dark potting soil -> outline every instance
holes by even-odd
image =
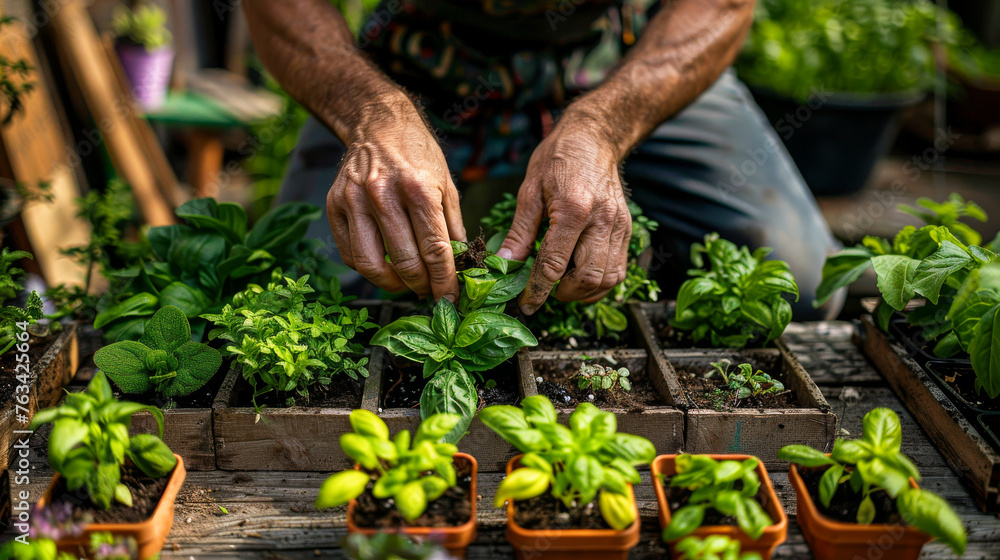
[[[383,383],[383,408],[417,408],[424,388],[429,380],[423,378],[421,365],[412,363],[403,363],[394,357],[385,372]],[[475,380],[481,407],[501,404],[518,405],[520,396],[517,368],[512,361],[507,361],[493,370],[486,372],[479,372],[483,377],[483,381]],[[492,388],[486,388],[487,383],[492,380],[496,383]],[[474,377],[477,373],[470,372]]]
[[[0,357],[0,395],[8,395],[14,393],[1,390],[8,387],[13,392],[13,386],[17,384],[16,375],[25,371],[23,367],[19,373],[16,369],[18,363],[17,356],[23,354],[17,350],[17,345],[21,343],[18,342]],[[30,359],[27,363],[30,374],[36,372],[35,366],[48,348],[49,344],[56,339],[59,333],[53,333],[48,336],[42,337],[30,336],[28,340],[28,349],[27,354]]]
[[[670,477],[664,477],[662,482],[671,513],[675,512],[680,508],[687,505],[691,494],[690,490],[683,488],[670,486]],[[738,523],[735,517],[726,515],[712,508],[706,508],[702,526],[715,525],[722,525],[737,526]],[[755,500],[763,506],[763,485],[761,489],[755,497]],[[743,486],[738,480],[734,485],[734,489],[738,490]]]
[[[128,487],[132,494],[133,504],[131,508],[114,501],[110,509],[102,510],[91,503],[85,489],[72,493],[66,491],[64,478],[58,487],[54,489],[52,504],[67,503],[73,504],[75,511],[87,515],[96,523],[139,523],[151,517],[157,506],[170,479],[170,475],[155,479],[149,478],[133,465],[127,464],[122,467],[121,483]]]
[[[355,380],[345,375],[339,375],[334,377],[329,385],[316,384],[310,388],[308,398],[296,393],[279,393],[271,392],[257,397],[256,405],[271,408],[288,408],[288,398],[294,398],[294,406],[314,408],[347,408],[351,409],[360,408],[364,379]],[[236,399],[238,407],[253,407],[252,392],[247,384],[242,380],[237,384],[244,384]]]
[[[455,463],[457,478],[457,485],[448,489],[438,499],[428,503],[427,508],[422,516],[413,521],[405,521],[399,513],[392,499],[376,499],[371,492],[374,482],[378,478],[374,476],[365,491],[357,500],[357,504],[354,510],[354,521],[360,527],[382,529],[399,527],[403,525],[413,527],[453,527],[461,525],[469,521],[472,514],[472,500],[477,498],[471,495],[471,465],[466,461],[460,460]]]
[[[804,468],[798,467],[799,472],[813,501],[820,513],[829,518],[844,523],[857,523],[857,514],[860,504],[860,494],[854,493],[849,484],[840,484],[830,503],[830,507],[826,508],[820,501],[819,494],[819,484],[825,469],[819,468]],[[896,501],[883,491],[876,491],[870,494],[876,509],[874,524],[905,524],[896,507]]]
[[[457,271],[461,271],[473,268],[486,268],[484,261],[488,254],[484,238],[480,235],[467,244],[468,250],[460,254],[455,257],[455,266]]]
[[[939,365],[935,367],[936,373],[942,376],[942,380],[956,393],[971,405],[986,411],[1000,411],[1000,399],[987,399],[983,393],[976,390],[975,385],[976,375],[974,370],[969,367],[958,366],[953,368],[943,367]]]
[[[718,376],[706,379],[704,375],[706,371],[696,371],[687,366],[677,365],[676,368],[679,380],[685,392],[687,399],[698,408],[720,410],[802,408],[794,392],[788,389],[782,392],[750,397],[745,399],[736,400],[736,391],[725,385],[723,379]],[[783,376],[768,372],[773,377],[784,382]]]
[[[644,369],[630,371],[629,379],[632,385],[631,391],[625,391],[620,388],[608,390],[581,389],[573,375],[578,371],[582,361],[540,360],[533,363],[536,375],[543,380],[539,382],[536,377],[536,383],[539,393],[549,398],[558,407],[574,407],[581,402],[589,402],[600,405],[626,408],[630,411],[640,411],[646,407],[666,405],[649,382]],[[620,364],[623,360],[616,358]]]
[[[538,339],[538,345],[534,350],[543,351],[561,351],[621,349],[629,346],[628,341],[632,340],[632,336],[631,329],[627,329],[619,334],[619,338],[615,339],[611,337],[573,337],[569,340],[563,340],[548,336],[544,332]]]
[[[657,336],[662,348],[669,349],[714,348],[722,348],[713,345],[709,339],[706,339],[696,343],[687,332],[681,331],[675,328],[669,324],[669,318],[660,318],[662,319],[652,321],[653,325],[653,329]],[[757,348],[764,347],[763,340],[763,336],[753,339],[746,344],[745,348]]]
[[[130,401],[170,409],[168,408],[186,409],[211,408],[220,387],[225,378],[227,368],[225,362],[218,372],[202,387],[188,395],[165,399],[154,392],[149,392],[141,394],[125,394],[115,387],[114,394],[116,399]]]
[[[598,504],[596,499],[588,504],[567,508],[563,502],[548,493],[523,501],[514,501],[514,517],[516,524],[525,529],[534,530],[559,529],[559,530],[582,529],[598,530],[611,528],[606,522],[600,512]]]

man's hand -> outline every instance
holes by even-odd
[[[442,151],[410,100],[403,97],[357,109],[364,116],[347,143],[347,150],[339,172],[328,194],[327,211],[333,235],[344,262],[380,287],[389,291],[399,291],[408,287],[421,296],[445,297],[454,302],[458,302],[459,290],[450,240],[465,240],[466,234],[462,221],[458,194],[450,176]],[[391,264],[385,261],[386,253],[391,259]]]
[[[512,227],[498,253],[502,257],[520,260],[526,258],[536,238],[541,221],[546,215],[550,220],[549,228],[542,242],[528,284],[519,301],[523,313],[531,315],[542,305],[555,284],[560,283],[554,296],[563,301],[584,300],[589,302],[596,301],[625,278],[628,244],[631,234],[631,221],[618,171],[620,152],[604,138],[592,119],[578,117],[572,111],[568,111],[552,133],[542,141],[531,156],[526,175],[518,194],[518,201]]]

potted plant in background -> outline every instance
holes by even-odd
[[[936,43],[948,44],[954,41],[958,18],[925,0],[902,2],[889,0],[766,0],[758,3],[754,23],[746,43],[735,65],[739,76],[750,85],[755,98],[785,144],[809,187],[817,194],[846,194],[863,188],[878,158],[886,154],[897,134],[903,110],[919,102],[934,85],[936,68],[933,48]]]
[[[155,4],[141,0],[133,10],[123,4],[115,7],[111,26],[116,36],[116,49],[124,72],[132,88],[132,93],[140,106],[148,112],[160,107],[165,100],[171,74],[174,57],[174,51],[171,45],[172,36],[166,27],[167,16],[164,10]]]
[[[559,424],[553,404],[542,395],[524,398],[521,408],[507,405],[488,406],[479,413],[483,422],[524,454],[511,459],[507,466],[507,476],[498,487],[494,502],[495,507],[507,506],[507,539],[514,546],[516,558],[567,558],[575,554],[594,560],[628,558],[630,549],[638,543],[641,523],[632,488],[640,479],[636,466],[649,464],[655,454],[655,448],[648,439],[618,431],[615,416],[588,403],[579,404],[569,419],[569,427]]]
[[[765,559],[769,558],[777,546],[784,542],[787,534],[787,518],[763,465],[757,458],[744,455],[683,455],[658,455],[651,467],[664,539],[675,554],[680,553],[680,539],[692,535],[703,539],[712,535],[723,535],[737,540],[743,550],[756,553]]]
[[[351,533],[345,539],[343,546],[346,556],[352,560],[453,560],[454,557],[448,554],[445,549],[432,540],[418,541],[406,535],[395,533],[378,532],[370,536],[359,533]]]
[[[686,537],[674,546],[674,551],[678,556],[677,560],[761,560],[761,556],[754,552],[741,553],[741,547],[740,542],[724,535],[711,535],[702,540],[696,537]]]
[[[789,478],[797,493],[797,520],[816,560],[836,560],[858,556],[864,557],[871,551],[872,543],[888,543],[888,548],[880,546],[879,551],[894,559],[917,560],[926,541],[937,537],[959,555],[964,554],[967,538],[962,522],[944,499],[917,486],[919,471],[909,458],[901,452],[902,432],[898,416],[891,409],[877,408],[864,415],[862,439],[854,440],[838,439],[830,455],[806,446],[792,445],[780,450],[779,459],[790,461]]]
[[[182,459],[170,450],[157,435],[148,434],[128,435],[132,414],[146,410],[156,418],[160,437],[164,428],[161,410],[151,406],[115,400],[111,387],[103,373],[98,372],[83,393],[67,393],[63,405],[39,411],[33,419],[30,430],[49,423],[54,424],[49,439],[49,464],[57,472],[38,505],[41,509],[72,503],[74,515],[87,514],[93,520],[76,536],[68,535],[56,541],[60,551],[76,553],[88,544],[92,534],[101,533],[134,538],[138,548],[138,559],[149,559],[160,552],[172,525],[174,501],[186,475]]]
[[[423,420],[412,437],[409,430],[401,430],[391,440],[387,425],[373,413],[365,410],[354,410],[349,417],[353,431],[340,435],[340,444],[345,454],[356,461],[355,468],[334,474],[324,482],[315,503],[318,510],[348,504],[347,520],[348,532],[371,536],[380,531],[397,531],[413,536],[441,536],[443,545],[452,553],[464,559],[466,548],[476,537],[476,486],[477,464],[472,456],[458,452],[456,445],[442,440],[461,420],[461,416],[450,414],[434,414]]]

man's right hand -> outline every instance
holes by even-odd
[[[390,100],[384,100],[356,109],[361,116],[349,140],[345,157],[327,198],[327,210],[333,236],[344,262],[378,286],[389,291],[400,291],[408,287],[420,296],[446,297],[453,302],[458,302],[459,290],[450,240],[466,240],[457,191],[438,143],[411,101],[401,93]],[[384,258],[388,254],[391,264]]]

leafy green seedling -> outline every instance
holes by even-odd
[[[635,466],[649,464],[655,456],[655,448],[649,440],[638,436],[617,432],[616,416],[589,403],[579,404],[570,417],[569,428],[557,423],[557,413],[551,402],[544,395],[524,398],[521,408],[507,405],[490,406],[480,411],[480,419],[491,429],[524,453],[520,460],[520,467],[511,472],[501,483],[495,495],[495,507],[502,507],[505,501],[530,499],[548,492],[568,508],[583,507],[597,499],[600,512],[608,525],[617,530],[623,530],[635,522],[635,505],[629,495],[628,484],[637,484],[641,481]]]
[[[674,328],[687,333],[695,343],[708,340],[713,346],[724,346],[740,348],[756,343],[762,346],[781,335],[792,318],[792,309],[784,294],[791,294],[798,300],[798,288],[786,262],[775,260],[763,260],[772,250],[766,247],[759,248],[751,253],[747,247],[737,247],[734,243],[720,238],[718,232],[705,235],[704,243],[694,243],[691,248],[691,261],[695,268],[688,271],[689,279],[682,284],[678,292],[675,316],[671,323]]]
[[[898,510],[905,522],[942,541],[960,555],[965,551],[967,539],[963,523],[945,500],[927,490],[912,487],[909,479],[920,480],[920,473],[911,460],[901,452],[902,432],[898,415],[888,408],[875,408],[864,416],[862,438],[857,440],[837,439],[829,457],[821,451],[802,445],[788,445],[779,451],[777,458],[808,468],[825,468],[819,483],[820,504],[828,509],[834,496],[845,484],[857,501],[858,507],[856,519],[859,524],[871,524],[876,516],[876,507],[871,497],[873,493],[882,492],[895,499]]]
[[[675,545],[675,553],[680,555],[678,560],[761,560],[761,556],[754,552],[741,553],[741,546],[740,541],[732,539],[725,535],[709,535],[704,540],[691,536],[683,539]]]
[[[8,351],[20,338],[25,339],[23,333],[29,325],[42,317],[42,302],[36,291],[31,293],[25,307],[9,305],[4,305],[5,302],[16,297],[24,287],[17,280],[25,273],[22,269],[12,266],[15,262],[23,258],[33,258],[31,254],[25,251],[11,251],[5,246],[0,252],[0,355]]]
[[[153,3],[141,2],[132,10],[124,4],[115,5],[112,16],[112,29],[119,40],[131,44],[141,46],[150,51],[169,45],[172,39],[171,34],[166,26],[166,12],[160,7]]]
[[[172,472],[177,463],[176,457],[161,439],[164,427],[162,411],[157,407],[115,400],[111,387],[103,372],[98,371],[85,391],[80,393],[67,393],[62,406],[41,410],[34,416],[29,429],[34,430],[43,424],[52,423],[53,427],[49,440],[49,465],[65,478],[67,489],[72,492],[85,488],[92,503],[102,509],[110,509],[113,500],[131,508],[132,498],[130,490],[120,482],[122,466],[127,458],[147,476],[160,479]],[[129,435],[131,416],[142,411],[151,412],[158,426],[158,435],[146,434]]]
[[[775,523],[755,498],[761,485],[757,469],[759,462],[755,457],[741,461],[731,460],[718,461],[706,455],[681,454],[676,457],[675,464],[676,474],[670,477],[670,486],[682,488],[690,492],[687,502],[671,514],[671,523],[664,528],[662,538],[666,541],[677,540],[690,534],[700,527],[709,507],[727,516],[735,517],[738,525],[743,532],[753,539],[759,539],[766,528]]]
[[[352,533],[347,536],[344,543],[344,550],[347,557],[352,560],[453,560],[442,547],[432,539],[418,540],[405,534],[397,533],[378,532],[369,537],[361,533]]]
[[[166,398],[188,395],[205,385],[218,371],[222,363],[222,358],[219,352],[205,344],[192,341],[189,323],[182,311],[174,306],[164,306],[150,319],[139,341],[120,341],[99,349],[94,356],[95,363],[125,393],[144,393],[153,391]]]
[[[596,391],[612,391],[619,389],[630,392],[632,387],[629,377],[630,373],[628,368],[622,367],[617,369],[599,364],[583,363],[580,368],[573,376],[577,381],[579,389],[590,389]]]
[[[754,370],[751,364],[747,363],[738,364],[738,372],[729,372],[732,362],[726,358],[718,362],[711,363],[713,369],[705,374],[705,378],[711,378],[717,373],[722,377],[724,382],[735,394],[735,399],[740,400],[758,396],[783,392],[785,389],[782,383],[761,370]]]
[[[315,504],[319,510],[346,504],[362,495],[373,478],[372,495],[378,499],[393,499],[397,509],[404,519],[412,521],[422,516],[429,502],[436,501],[447,489],[457,485],[457,477],[452,458],[457,451],[456,445],[440,441],[460,422],[461,417],[450,414],[435,414],[422,421],[413,438],[407,429],[399,432],[391,440],[387,425],[376,415],[363,409],[353,410],[350,417],[353,432],[341,435],[340,444],[345,454],[356,462],[360,469],[346,470],[331,476],[323,483]]]

